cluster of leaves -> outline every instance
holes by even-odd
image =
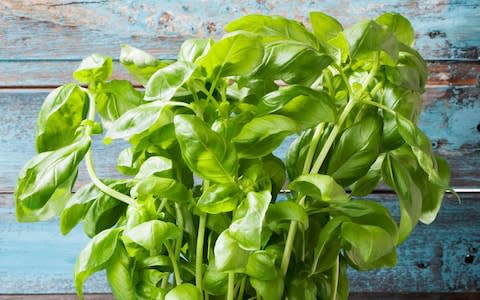
[[[395,265],[396,247],[406,239],[418,221],[430,224],[436,216],[449,181],[449,168],[445,161],[432,153],[430,141],[416,125],[427,75],[426,63],[413,48],[414,32],[409,22],[398,14],[388,13],[345,29],[337,20],[320,12],[310,14],[312,32],[296,21],[277,16],[248,15],[226,25],[228,33],[221,40],[189,39],[181,47],[176,61],[163,61],[131,46],[122,46],[120,62],[144,88],[140,91],[124,80],[108,80],[112,71],[112,58],[96,54],[84,59],[72,76],[89,89],[72,82],[60,87],[47,97],[38,117],[36,143],[38,154],[21,170],[16,191],[16,213],[19,221],[45,220],[58,215],[62,233],[66,234],[81,221],[91,241],[80,254],[75,269],[75,284],[80,297],[84,281],[93,273],[104,269],[116,299],[284,299],[346,299],[348,295],[347,265],[362,270]],[[125,176],[121,179],[98,179],[91,158],[91,136],[103,132],[105,144],[121,138],[130,144],[119,154],[117,168]],[[381,203],[363,198],[382,182],[390,186],[398,195],[400,210],[399,225]],[[71,194],[79,164],[84,158],[92,182]],[[282,160],[272,153],[290,136],[295,138]],[[289,194],[279,193],[288,182]]]

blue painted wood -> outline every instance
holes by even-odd
[[[412,1],[385,0],[380,2],[367,0],[347,1],[326,0],[320,1],[241,0],[237,1],[223,0],[208,1],[186,0],[177,1],[135,0],[93,1],[13,0],[4,0],[0,5],[0,26],[3,37],[0,55],[0,59],[78,59],[84,57],[94,51],[117,56],[119,43],[128,43],[150,50],[156,54],[173,58],[181,42],[188,37],[219,37],[222,33],[223,26],[231,20],[246,14],[256,13],[281,15],[296,19],[308,25],[308,11],[318,10],[323,11],[337,18],[347,26],[365,18],[374,18],[384,12],[396,11],[410,19],[415,29],[418,40],[416,44],[422,55],[430,59],[478,59],[478,49],[480,37],[480,19],[478,15],[479,1],[466,0],[446,1],[442,0]]]
[[[445,201],[438,218],[431,226],[419,225],[407,242],[398,248],[398,263],[395,268],[368,272],[358,272],[353,270],[349,272],[352,292],[381,292],[401,293],[424,292],[476,292],[480,286],[480,199],[478,195],[464,195],[461,204],[450,198]],[[59,233],[57,221],[34,223],[17,223],[14,219],[12,203],[12,195],[0,195],[0,294],[13,293],[73,293],[72,272],[76,257],[87,241],[79,225],[65,238]],[[87,281],[86,290],[90,292],[105,292],[110,291],[102,273]],[[392,195],[376,195],[371,197],[379,200],[393,211],[394,216],[398,217],[398,203]],[[466,262],[466,254],[474,257],[471,263]]]

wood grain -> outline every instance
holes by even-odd
[[[355,293],[365,293],[380,292],[393,294],[402,293],[441,293],[480,292],[480,210],[480,198],[478,194],[463,194],[461,203],[450,197],[445,200],[437,220],[432,225],[418,225],[411,237],[398,248],[398,263],[395,268],[366,272],[349,271],[351,291]],[[58,221],[34,223],[17,223],[14,216],[12,194],[2,194],[0,198],[0,294],[73,293],[72,272],[76,257],[81,249],[85,246],[87,239],[78,225],[67,237],[62,237],[58,229]],[[103,273],[97,273],[95,277],[87,281],[86,291],[92,293],[107,293],[109,289]],[[383,194],[370,197],[379,201],[391,210],[393,215],[398,217],[398,202],[392,194]],[[474,258],[466,259],[467,254]]]
[[[11,88],[51,87],[56,87],[68,82],[73,82],[72,73],[80,63],[80,61],[74,60],[65,61],[61,60],[27,61],[20,60],[18,61],[0,61],[0,89]],[[428,86],[474,86],[479,85],[480,61],[472,61],[468,62],[456,61],[432,61],[428,63],[429,73]],[[118,62],[114,62],[114,71],[112,75],[112,79],[128,79],[135,83],[133,79],[122,67]]]
[[[318,10],[323,11],[337,18],[346,26],[366,18],[375,18],[381,13],[393,11],[401,13],[410,19],[416,31],[417,41],[416,46],[424,57],[431,59],[478,59],[478,42],[480,38],[480,20],[478,16],[479,1],[462,0],[450,1],[439,0],[421,1],[406,1],[390,0],[378,2],[364,0],[360,1],[346,0],[306,1],[254,0],[231,1],[227,0],[203,1],[190,0],[174,1],[164,1],[148,0],[144,1],[128,0],[99,1],[5,0],[0,4],[0,26],[2,35],[0,59],[81,59],[92,51],[117,56],[119,43],[128,43],[162,56],[172,58],[183,40],[190,37],[210,37],[218,38],[222,34],[224,25],[231,20],[246,14],[258,13],[272,15],[276,14],[294,18],[308,25],[308,11]]]

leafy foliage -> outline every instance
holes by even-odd
[[[164,61],[129,45],[122,45],[119,61],[144,89],[140,90],[127,80],[109,80],[112,70],[112,58],[97,53],[86,57],[72,76],[87,87],[74,83],[63,85],[48,95],[40,111],[36,127],[36,154],[20,172],[15,194],[17,219],[21,221],[37,221],[59,216],[61,233],[66,234],[81,222],[90,241],[78,258],[74,274],[75,286],[81,299],[84,281],[95,272],[104,270],[115,297],[122,300],[179,299],[282,299],[348,299],[347,266],[363,270],[396,265],[396,247],[408,237],[418,222],[431,223],[438,213],[450,176],[449,164],[433,153],[429,138],[416,126],[427,76],[426,64],[413,47],[414,31],[408,20],[399,14],[387,13],[345,29],[336,19],[321,12],[311,12],[312,31],[300,23],[280,16],[249,15],[235,20],[226,26],[228,33],[221,40],[189,39],[181,46],[176,61]],[[120,138],[130,143],[119,155],[117,167],[125,179],[101,179],[96,175],[90,149],[92,136],[103,133],[106,145]],[[363,198],[382,183],[390,186],[398,196],[400,209],[399,225],[382,204]],[[92,182],[72,194],[79,164],[83,159]],[[274,156],[276,149],[291,135],[297,135],[284,158]],[[279,192],[287,186],[292,190],[285,195]]]

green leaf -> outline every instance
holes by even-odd
[[[379,117],[370,116],[365,118],[343,131],[340,138],[331,151],[332,155],[328,161],[327,173],[335,179],[335,181],[344,186],[348,186],[366,174],[371,166],[375,161],[379,153],[383,125]]]
[[[334,265],[340,250],[341,245],[340,234],[341,224],[347,220],[343,217],[334,217],[325,224],[319,233],[317,241],[314,250],[314,254],[311,271],[311,274],[324,272],[329,269]]]
[[[245,31],[254,33],[260,35],[264,43],[269,43],[274,41],[285,40],[289,41],[292,40],[304,43],[314,48],[318,48],[318,45],[313,34],[308,31],[303,24],[295,20],[291,20],[281,16],[268,16],[252,14],[233,20],[224,27],[227,32],[238,31]]]
[[[167,178],[173,178],[173,167],[172,160],[168,158],[161,156],[153,156],[144,161],[134,179],[140,179],[138,180],[144,179],[151,176],[155,176]]]
[[[234,214],[233,220],[229,228],[229,231],[232,237],[237,241],[241,248],[248,250],[256,250],[260,249],[261,243],[261,238],[263,222],[272,197],[268,191],[264,191],[262,192],[249,192],[246,199],[238,206]]]
[[[204,192],[197,202],[197,208],[204,213],[215,214],[232,211],[237,207],[238,202],[243,199],[244,195],[242,191],[239,188],[237,184],[232,183],[230,184],[219,184],[211,186],[207,189]]]
[[[113,228],[102,232],[94,237],[81,252],[77,260],[75,267],[74,278],[77,294],[83,300],[83,284],[87,278],[94,273],[99,271],[107,267],[110,260],[115,253],[118,243],[118,239],[121,229],[117,228]]]
[[[348,257],[359,269],[364,270],[368,269],[369,264],[391,253],[395,248],[395,240],[391,237],[389,233],[380,227],[368,225],[362,225],[350,222],[343,222],[341,229],[341,235],[344,240],[351,245],[351,248],[345,252]]]
[[[331,16],[319,11],[310,12],[310,19],[314,35],[317,39],[321,41],[326,42],[336,37],[339,33],[343,31],[343,27],[340,22]]]
[[[299,276],[295,276],[287,283],[286,292],[288,300],[317,300],[317,287],[313,279]]]
[[[189,283],[185,283],[180,285],[179,285],[169,291],[165,297],[165,300],[201,300],[202,298],[201,292],[199,290],[195,285]]]
[[[208,78],[213,79],[217,77],[236,76],[245,75],[249,73],[262,61],[263,53],[263,48],[261,43],[256,35],[245,32],[241,32],[228,35],[211,46],[207,53],[196,61],[197,64],[205,69]]]
[[[121,173],[128,176],[133,176],[138,172],[140,167],[143,163],[145,159],[145,151],[141,150],[142,151],[136,151],[134,146],[132,146],[122,150],[119,155],[117,161],[117,170]]]
[[[145,201],[147,199],[152,196],[163,198],[167,198],[176,202],[182,203],[186,203],[192,201],[192,195],[191,191],[182,184],[176,180],[170,178],[166,178],[154,176],[150,176],[144,179],[143,179],[136,184],[131,191],[131,195],[141,201]]]
[[[323,69],[333,61],[327,54],[321,53],[303,43],[287,40],[270,43],[265,46],[265,54],[262,62],[255,72],[254,77],[257,78],[273,80],[281,80],[288,84],[294,84],[311,85],[322,73]]]
[[[108,196],[104,194],[92,183],[90,183],[81,187],[68,201],[60,216],[60,228],[63,235],[67,234],[83,219],[94,202],[95,201],[104,201],[99,199]],[[104,183],[110,187],[118,191],[126,189],[127,180],[104,180]]]
[[[206,292],[210,295],[219,296],[225,295],[227,293],[228,281],[228,272],[221,272],[217,270],[214,265],[208,265],[207,269],[203,275],[203,287]]]
[[[303,173],[303,168],[308,150],[313,136],[314,130],[309,129],[305,131],[302,131],[298,137],[291,143],[289,147],[286,155],[286,159],[285,163],[288,176],[291,181],[298,177],[299,175]]]
[[[298,129],[296,122],[285,116],[272,114],[254,118],[254,119],[245,125],[237,136],[232,138],[240,158],[258,158],[267,155],[277,148],[283,141],[286,137],[294,132]]]
[[[145,88],[145,95],[144,99],[147,101],[152,101],[159,100],[164,102],[169,101],[186,82],[190,79],[196,68],[196,65],[183,61],[178,61],[159,70],[152,75]]]
[[[136,48],[129,45],[122,45],[120,55],[120,63],[127,69],[129,73],[133,75],[136,80],[143,85],[146,85],[151,76],[157,71],[162,68],[170,64],[172,62],[163,61],[155,58],[155,57],[148,53]]]
[[[113,80],[103,84],[97,91],[95,98],[98,111],[102,119],[103,125],[108,128],[111,123],[128,111],[144,103],[143,100],[143,94],[135,89],[129,81],[123,80]]]
[[[374,21],[366,20],[358,23],[346,29],[344,32],[349,44],[350,56],[354,59],[364,59],[379,51],[383,51],[389,55],[391,59],[396,60],[398,56],[399,46],[395,36],[389,31],[385,29]]]
[[[259,280],[263,280],[267,281],[276,279],[278,277],[279,273],[275,265],[276,256],[271,253],[267,251],[263,250],[258,250],[260,251],[256,251],[249,256],[248,261],[246,267],[246,273],[250,278],[254,278]]]
[[[167,242],[167,240],[173,240],[177,239],[181,237],[181,231],[175,224],[158,220],[152,220],[140,224],[132,228],[125,231],[123,235],[124,238],[127,238],[132,241],[148,250],[160,251],[163,243]]]
[[[322,122],[335,122],[336,116],[336,109],[334,103],[328,94],[322,91],[315,90],[299,85],[291,85],[270,93],[264,96],[260,101],[257,107],[257,116],[262,116],[268,114],[274,113],[288,117],[296,121],[302,131],[303,130],[314,126]]]
[[[385,66],[385,73],[389,82],[395,85],[416,91],[422,93],[425,91],[425,87],[428,77],[428,71],[426,63],[420,55],[413,49],[405,46],[401,46],[398,61],[395,66]]]
[[[155,131],[155,130],[172,122],[173,114],[168,106],[160,102],[154,102],[141,105],[128,111],[115,121],[111,125],[108,129],[105,139],[106,143],[113,139],[123,139],[128,140],[133,144],[137,144],[142,138]]]
[[[373,192],[380,181],[382,176],[381,172],[383,161],[385,156],[382,152],[377,158],[374,163],[370,167],[367,173],[352,184],[351,189],[352,189],[351,194],[353,196],[366,196]]]
[[[219,183],[231,183],[236,174],[238,161],[235,150],[230,143],[217,133],[208,128],[202,120],[192,115],[178,115],[174,117],[175,131],[181,150],[183,159],[190,169],[204,179]]]
[[[445,191],[444,187],[440,187],[433,183],[429,182],[425,175],[423,180],[421,184],[422,198],[422,212],[419,220],[424,224],[428,224],[432,223],[435,219],[439,211],[444,197]],[[438,173],[441,180],[445,182],[449,182],[450,178],[450,169],[447,162],[442,158],[438,156],[435,156],[436,162],[438,169]],[[415,176],[416,180],[423,178],[419,175]]]
[[[447,188],[449,183],[447,178],[442,178],[440,177],[434,156],[432,152],[431,142],[425,134],[409,120],[401,115],[397,114],[396,119],[397,121],[398,131],[403,139],[410,147],[420,166],[428,175],[430,181],[441,187]]]
[[[306,174],[298,176],[295,180],[289,184],[289,188],[297,192],[325,202],[344,202],[349,200],[349,198],[342,186],[339,185],[331,176],[319,174]]]
[[[421,191],[417,185],[415,179],[405,165],[407,161],[404,159],[398,159],[391,151],[386,156],[382,169],[383,178],[386,184],[392,187],[398,196],[400,203],[400,212],[401,216],[400,220],[398,244],[402,243],[409,235],[417,223],[421,215],[422,207],[422,195]]]
[[[193,38],[186,40],[181,46],[177,58],[178,61],[183,61],[193,63],[208,52],[214,41],[210,38],[206,39]]]
[[[394,34],[397,40],[409,46],[413,46],[415,39],[415,33],[413,28],[410,22],[406,18],[401,15],[397,13],[385,13],[376,18],[376,22],[386,27],[390,31]]]
[[[422,106],[422,101],[420,93],[399,87],[396,87],[390,84],[385,84],[382,100],[383,104],[393,110],[415,123],[416,123],[420,114]],[[388,112],[383,115],[384,123],[382,148],[391,150],[400,147],[404,142],[398,131],[396,116]]]
[[[56,89],[47,96],[40,110],[36,124],[36,148],[38,153],[55,150],[71,144],[75,138],[75,134],[82,122],[86,117],[88,106],[88,96],[77,84],[69,83]]]
[[[272,230],[275,231],[279,224],[286,221],[295,221],[301,224],[303,230],[307,229],[309,224],[308,220],[308,216],[306,212],[304,207],[292,201],[281,201],[281,202],[270,204],[268,208],[265,220],[265,224]]]
[[[215,243],[214,249],[215,265],[218,271],[240,272],[244,270],[246,266],[250,252],[242,248],[239,244],[236,239],[233,238],[229,230],[227,229],[219,235]]]
[[[114,255],[110,258],[109,262],[106,268],[107,279],[110,286],[115,299],[120,300],[133,300],[137,299],[135,292],[135,289],[133,277],[131,273],[132,266],[132,262],[129,257],[123,245],[117,245]]]
[[[83,137],[72,144],[55,151],[44,152],[35,156],[24,166],[19,175],[15,192],[17,208],[20,206],[30,210],[38,210],[45,206],[55,193],[59,189],[69,193],[77,173],[78,166],[86,153],[89,149],[91,141],[90,138]],[[58,203],[56,212],[58,213],[66,203]],[[28,214],[24,214],[21,219],[28,220]],[[21,217],[20,216],[17,209],[17,217]],[[67,182],[70,186],[64,186]],[[45,215],[45,217],[51,217],[51,215]],[[36,216],[41,218],[43,216]]]
[[[250,277],[249,280],[252,286],[261,297],[262,299],[267,300],[281,300],[283,296],[284,292],[284,281],[283,276],[279,275],[278,277],[272,280],[266,281],[257,279]]]
[[[89,83],[101,81],[106,81],[110,76],[112,72],[112,57],[106,56],[99,54],[93,54],[88,57],[82,60],[82,61],[78,68],[74,71],[73,76],[75,79],[82,83]]]
[[[281,190],[285,184],[286,176],[286,169],[284,164],[282,160],[271,153],[270,155],[266,156],[262,158],[264,172],[268,175],[271,181],[272,185],[271,191],[273,200],[277,195]]]

